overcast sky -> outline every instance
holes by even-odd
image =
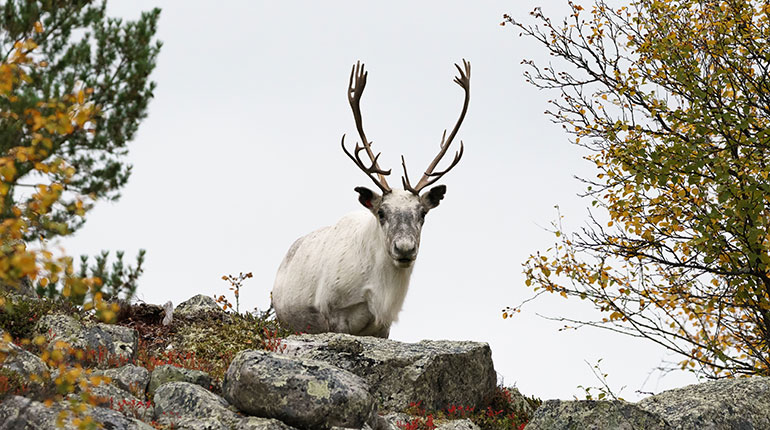
[[[466,143],[461,163],[441,180],[449,189],[440,207],[430,213],[424,228],[420,252],[400,320],[391,329],[391,339],[410,342],[426,339],[474,340],[490,343],[497,372],[504,383],[544,399],[585,397],[578,385],[599,386],[589,367],[600,358],[610,386],[628,400],[641,398],[635,391],[656,392],[696,381],[689,373],[649,373],[664,360],[678,360],[652,344],[597,329],[559,332],[561,325],[536,315],[597,317],[587,303],[543,296],[510,320],[501,319],[501,309],[532,296],[520,268],[529,254],[552,246],[555,237],[544,229],[557,217],[554,206],[559,204],[568,231],[585,223],[588,203],[576,196],[584,188],[573,176],[595,174],[558,125],[551,124],[543,113],[554,94],[539,92],[523,81],[521,59],[549,60],[542,48],[510,27],[499,27],[504,12],[524,20],[536,5],[555,18],[566,14],[566,1],[462,1],[318,2],[112,0],[109,14],[131,19],[157,5],[163,8],[157,37],[164,43],[153,78],[159,84],[148,114],[129,150],[134,172],[118,203],[99,203],[78,235],[62,244],[72,256],[124,249],[132,259],[139,247],[147,249],[146,271],[140,281],[139,297],[148,303],[181,302],[196,294],[233,296],[220,276],[251,271],[254,275],[241,291],[241,309],[266,308],[277,267],[293,240],[360,208],[353,187],[374,185],[339,149],[341,135],[357,136],[346,93],[351,65],[361,59],[370,73],[361,103],[366,133],[382,154],[380,166],[395,169],[390,184],[399,184],[401,153],[416,178],[435,155],[443,129],[453,127],[462,104],[462,91],[452,80],[456,73],[453,63],[468,59],[472,64],[470,111],[457,137]]]

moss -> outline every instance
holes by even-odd
[[[221,380],[235,354],[246,349],[263,349],[274,350],[280,347],[279,339],[289,335],[290,331],[282,327],[268,314],[240,314],[230,313],[224,319],[216,318],[196,319],[190,324],[181,325],[175,337],[174,346],[177,350],[193,352],[198,361],[204,363],[210,363],[210,369],[200,369],[208,372],[215,378]]]

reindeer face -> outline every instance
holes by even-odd
[[[372,212],[377,219],[384,236],[386,245],[386,250],[396,266],[400,268],[408,268],[412,266],[417,256],[419,248],[421,231],[425,217],[429,210],[437,206],[445,193],[446,187],[442,185],[433,188],[427,193],[422,196],[403,190],[394,190],[382,196],[364,187],[359,187],[355,189],[359,194],[359,201]]]

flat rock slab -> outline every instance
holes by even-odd
[[[237,354],[227,371],[223,384],[224,397],[241,411],[254,416],[277,419],[289,425],[303,429],[327,429],[335,426],[353,428],[360,428],[376,419],[374,398],[369,394],[369,387],[360,377],[321,361],[292,357],[267,351],[247,350]]]
[[[582,400],[572,401],[548,400],[535,411],[534,415],[527,425],[525,430],[603,430],[607,429],[618,430],[673,430],[660,416],[646,411],[634,404],[621,401],[600,401]],[[692,427],[693,430],[700,427]]]
[[[380,407],[386,410],[403,410],[411,402],[421,401],[426,408],[441,409],[453,404],[481,407],[485,399],[493,395],[496,384],[496,376],[488,344],[476,342],[444,341],[423,341],[416,343],[404,343],[391,340],[334,333],[290,336],[282,342],[286,347],[283,354],[323,361],[351,372],[363,378],[369,385]]]
[[[155,405],[155,418],[163,424],[175,423],[179,421],[185,421],[192,422],[204,420],[221,424],[227,428],[231,427],[240,420],[238,414],[229,409],[229,404],[222,398],[197,385],[186,382],[171,382],[162,385],[156,390],[153,398]]]
[[[728,430],[736,429],[745,430],[770,429],[770,377],[752,377],[711,381],[666,391],[660,394],[646,398],[638,403],[639,407],[662,417],[670,424],[672,429],[680,430],[691,429]]]

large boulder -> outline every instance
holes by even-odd
[[[751,430],[770,429],[770,378],[766,377],[744,378],[717,380],[670,390],[644,399],[637,404],[640,408],[663,417],[674,429],[702,429],[717,430],[740,429]]]
[[[228,429],[234,426],[240,419],[237,413],[231,410],[227,401],[199,386],[188,382],[172,382],[161,385],[154,393],[155,417],[161,424],[171,424],[176,428],[223,428]]]
[[[250,415],[278,419],[289,425],[303,429],[327,429],[335,426],[351,428],[361,428],[367,423],[373,423],[376,419],[375,401],[369,393],[369,388],[363,379],[351,373],[321,361],[292,357],[266,351],[246,350],[237,354],[228,368],[223,384],[223,397],[240,410]]]
[[[534,415],[527,425],[525,430],[601,430],[605,429],[622,430],[634,430],[638,429],[651,430],[673,430],[660,416],[646,411],[634,404],[622,401],[603,401],[581,400],[572,401],[548,400],[535,411]]]
[[[326,334],[290,336],[283,341],[283,354],[323,361],[362,377],[369,385],[380,406],[388,410],[401,410],[411,402],[421,401],[424,406],[431,409],[441,409],[453,404],[481,407],[486,399],[493,395],[496,384],[496,374],[491,357],[491,351],[487,343],[451,341],[432,341],[426,340],[416,343],[406,343],[371,337],[359,337],[345,334],[325,333]]]

